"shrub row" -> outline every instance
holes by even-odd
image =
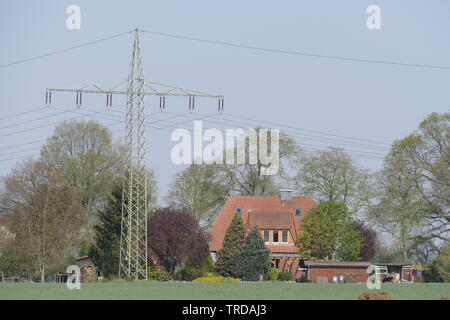
[[[216,276],[214,277],[201,277],[194,280],[193,281],[193,282],[202,283],[224,282],[238,282],[242,281],[239,279],[228,277]]]

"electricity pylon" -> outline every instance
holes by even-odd
[[[159,106],[161,111],[165,109],[167,96],[188,97],[189,105],[189,110],[194,110],[196,97],[218,98],[218,110],[222,112],[224,104],[224,96],[206,93],[146,80],[144,76],[140,44],[140,30],[135,29],[133,48],[128,79],[118,83],[106,89],[97,84],[91,84],[76,88],[59,89],[55,88],[47,88],[46,95],[46,104],[52,104],[52,92],[71,92],[76,93],[76,106],[81,107],[83,94],[106,94],[106,107],[112,107],[112,97],[116,94],[126,95],[126,134],[125,139],[127,158],[123,181],[122,210],[120,248],[119,276],[135,279],[147,279],[147,270],[148,254],[147,247],[148,197],[146,166],[146,122],[144,97],[148,95],[159,96]]]

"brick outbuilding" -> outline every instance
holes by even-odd
[[[354,282],[359,283],[366,282],[369,276],[368,269],[370,265],[370,262],[348,261],[307,261],[306,265],[308,272],[308,280],[311,282],[319,282],[323,283],[336,282]]]

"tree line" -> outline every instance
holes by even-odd
[[[275,176],[260,176],[262,163],[239,165],[194,164],[176,174],[164,199],[168,208],[156,209],[156,183],[153,171],[148,171],[150,219],[164,218],[162,212],[174,210],[192,218],[193,224],[188,224],[194,237],[202,237],[202,243],[207,243],[208,227],[230,195],[278,195],[280,187],[291,186],[300,195],[313,197],[318,204],[305,218],[297,245],[303,254],[328,259],[342,259],[391,262],[411,262],[430,264],[439,259],[448,247],[450,227],[450,113],[432,113],[425,118],[413,133],[393,142],[379,172],[372,172],[362,167],[342,149],[333,147],[313,152],[306,152],[287,134],[280,135],[280,171]],[[88,254],[98,257],[107,257],[106,252],[113,253],[106,259],[117,259],[117,238],[121,208],[121,189],[125,159],[124,146],[112,142],[110,131],[95,121],[72,121],[61,123],[44,145],[38,159],[28,159],[17,164],[10,173],[1,179],[0,202],[0,269],[25,275],[38,273],[43,281],[46,274],[63,270],[74,256]],[[185,266],[184,274],[189,273],[187,266],[205,266],[205,250],[199,248],[194,255],[202,259],[181,258],[178,262],[164,262],[167,270],[175,275]],[[149,239],[163,238],[156,227],[158,220],[149,222]],[[105,260],[101,271],[114,274],[114,270],[105,271],[114,264]],[[321,244],[315,241],[317,234],[328,234]],[[153,248],[154,256],[171,256],[175,253],[155,253],[159,249]]]

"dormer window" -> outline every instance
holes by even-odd
[[[266,244],[270,242],[269,230],[264,230],[263,233],[264,240]]]
[[[242,213],[242,208],[240,207],[236,207],[235,210],[236,214],[237,214],[241,215]]]
[[[273,233],[273,243],[278,243],[279,241],[279,232],[276,230],[274,230]]]
[[[296,216],[301,216],[301,208],[296,208],[295,215]]]
[[[288,244],[288,232],[287,230],[283,230],[282,233],[282,240],[281,242],[286,244],[287,242]]]

